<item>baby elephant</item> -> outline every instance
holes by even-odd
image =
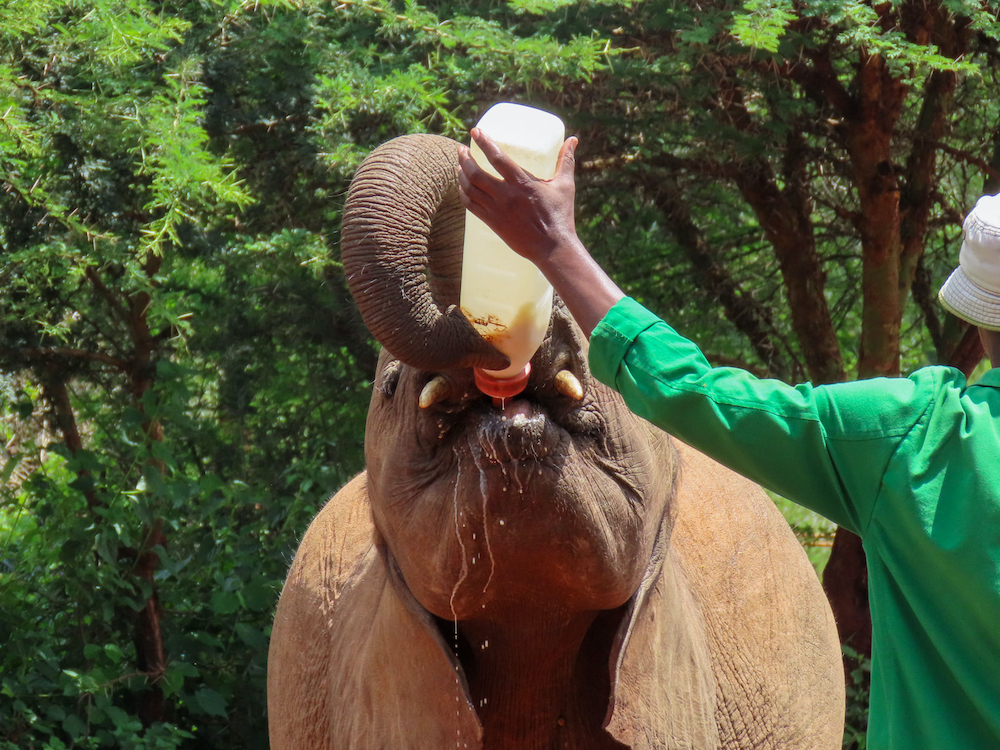
[[[833,617],[812,569],[782,517],[760,489],[634,416],[615,393],[592,378],[587,367],[587,341],[559,302],[524,393],[498,404],[475,389],[472,366],[500,368],[499,356],[467,323],[458,308],[464,214],[456,190],[457,142],[433,136],[406,136],[379,147],[360,169],[348,196],[343,229],[343,261],[352,292],[373,335],[383,344],[366,428],[366,470],[336,494],[313,521],[298,550],[278,605],[269,654],[268,699],[271,747],[275,750],[557,750],[713,748],[840,748],[844,710],[843,674]]]

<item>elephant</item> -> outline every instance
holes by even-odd
[[[464,216],[456,179],[458,143],[442,136],[413,135],[396,138],[375,149],[357,171],[345,202],[341,255],[351,292],[371,333],[382,345],[365,429],[365,470],[327,501],[302,538],[277,605],[268,660],[268,721],[272,750],[618,749],[840,748],[844,715],[844,674],[834,620],[817,577],[794,535],[763,490],[630,413],[617,393],[592,378],[587,365],[588,341],[557,297],[546,339],[533,358],[528,388],[516,398],[494,401],[475,389],[473,367],[500,369],[507,361],[464,319],[459,304]]]

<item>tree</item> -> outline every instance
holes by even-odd
[[[228,36],[273,34],[271,4],[188,6],[173,14],[143,1],[71,4],[37,0],[0,7],[0,78],[5,96],[0,142],[4,195],[0,208],[0,368],[5,377],[0,402],[5,445],[0,500],[0,743],[7,747],[172,747],[184,744],[262,747],[264,662],[271,611],[294,539],[327,492],[359,469],[367,367],[375,351],[365,337],[348,346],[323,323],[335,320],[316,258],[324,252],[319,234],[273,220],[253,234],[241,225],[252,213],[252,197],[221,142],[210,135],[208,66],[227,55]]]

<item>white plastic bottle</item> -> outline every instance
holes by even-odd
[[[476,383],[483,392],[498,398],[509,398],[524,389],[530,369],[529,362],[544,338],[552,311],[552,287],[534,264],[515,253],[477,217],[467,211],[461,293],[461,309],[480,334],[510,358],[510,367],[500,371],[476,370]],[[523,168],[538,178],[547,179],[554,175],[565,132],[564,124],[557,116],[539,109],[511,103],[501,103],[489,108],[477,125],[506,154]],[[500,177],[474,141],[469,149],[477,164],[487,172]]]

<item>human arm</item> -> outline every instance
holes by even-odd
[[[464,205],[491,228],[514,251],[535,263],[553,286],[587,336],[608,311],[624,294],[597,263],[577,236],[574,215],[576,137],[567,138],[560,152],[555,175],[550,180],[539,180],[524,170],[508,157],[480,129],[472,129],[472,136],[504,180],[498,179],[479,168],[465,146],[459,152],[459,184]]]
[[[907,378],[881,378],[818,386],[804,384],[793,387],[774,379],[759,379],[738,368],[712,367],[697,346],[633,300],[626,298],[616,305],[594,330],[588,358],[593,375],[620,392],[632,411],[744,476],[864,536],[882,495],[905,493],[908,479],[897,463],[894,475],[886,473],[904,441],[921,445],[919,425],[945,397],[956,401],[965,383],[959,372],[943,367],[922,368]]]
[[[631,410],[731,468],[853,530],[864,532],[882,487],[882,471],[928,402],[915,399],[911,381],[848,384],[833,388],[792,387],[775,380],[759,380],[742,371],[728,368],[712,368],[696,345],[675,333],[669,326],[625,296],[592,259],[576,235],[573,213],[575,138],[566,140],[553,179],[539,180],[521,170],[477,130],[472,135],[504,180],[497,180],[477,167],[466,149],[461,149],[459,180],[466,206],[489,225],[512,249],[537,264],[565,301],[591,340],[589,359],[595,377],[620,392]]]

